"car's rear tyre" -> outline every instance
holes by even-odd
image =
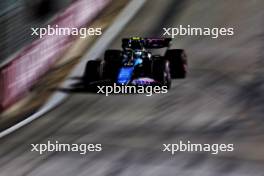
[[[170,63],[170,69],[171,77],[175,79],[178,78],[185,78],[187,74],[187,56],[184,50],[182,49],[172,49],[167,51],[165,55],[166,61],[167,59]]]
[[[98,81],[101,79],[101,71],[102,73],[101,66],[101,61],[97,60],[92,60],[87,62],[83,78],[84,84],[87,85],[91,83],[91,82]]]
[[[157,81],[162,85],[167,86],[167,89],[170,89],[171,85],[171,77],[170,70],[169,61],[162,58],[154,58],[152,62],[152,75],[153,79]]]

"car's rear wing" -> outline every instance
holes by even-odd
[[[145,38],[133,37],[131,38],[123,38],[122,41],[122,47],[125,48],[130,48],[129,46],[129,42],[131,42],[131,40],[135,41],[139,41],[142,45],[144,48],[149,49],[156,49],[160,48],[169,47],[172,39],[170,38]]]
[[[156,49],[160,48],[169,47],[172,39],[170,38],[145,38],[144,41],[145,39],[145,43],[144,47],[148,49]]]

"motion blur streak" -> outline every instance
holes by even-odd
[[[134,0],[128,5],[118,17],[113,25],[106,31],[104,33],[103,37],[97,41],[97,42],[84,57],[86,59],[83,59],[81,63],[73,70],[69,77],[77,77],[82,75],[83,71],[85,68],[86,62],[92,58],[96,58],[100,56],[102,50],[106,50],[108,45],[111,43],[114,38],[128,22],[136,13],[145,2],[145,0],[142,0],[139,4],[138,2]],[[26,125],[49,111],[53,108],[57,106],[64,100],[68,97],[68,95],[62,92],[57,91],[40,110],[32,115],[26,119],[7,129],[1,132],[0,133],[0,138],[1,138],[9,134]],[[67,80],[63,83],[62,87],[67,88],[69,88],[72,83],[72,82]]]
[[[45,115],[39,119],[1,140],[0,158],[0,176],[15,176],[24,175],[31,176],[52,175],[61,176],[70,175],[100,175],[104,176],[129,175],[133,176],[144,175],[158,176],[183,175],[228,175],[248,176],[263,175],[264,145],[263,105],[264,101],[263,90],[263,54],[263,32],[264,2],[260,0],[249,1],[233,0],[222,1],[214,0],[206,0],[202,1],[192,0],[185,1],[169,0],[164,1],[156,0],[148,0],[144,6],[122,32],[109,46],[118,48],[122,37],[133,36],[162,36],[162,27],[172,27],[180,24],[207,27],[219,26],[234,27],[235,36],[218,39],[182,36],[174,40],[174,46],[181,48],[185,48],[189,57],[190,73],[187,79],[174,81],[172,89],[167,95],[161,94],[149,97],[137,95],[115,96],[107,97],[94,94],[71,94],[65,103]],[[202,153],[179,153],[172,156],[161,152],[162,143],[177,143],[178,140],[188,140],[194,143],[234,143],[235,151],[231,153],[212,156]],[[52,153],[41,156],[30,152],[30,143],[44,143],[49,140],[57,140],[63,143],[102,143],[103,149],[102,153],[92,153],[83,157],[74,153]]]

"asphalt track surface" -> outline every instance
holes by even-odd
[[[0,140],[0,175],[6,176],[35,175],[39,176],[50,175],[105,175],[109,176],[122,175],[129,175],[133,176],[142,175],[160,176],[183,175],[219,175],[260,176],[264,174],[263,161],[263,139],[264,130],[263,121],[264,113],[263,76],[262,72],[263,64],[262,60],[263,54],[263,20],[264,13],[262,9],[264,4],[261,0],[249,1],[232,0],[224,1],[213,0],[203,1],[191,0],[187,1],[165,0],[167,1],[149,0],[141,10],[123,30],[110,46],[114,48],[120,48],[121,37],[134,36],[161,36],[163,27],[175,27],[180,24],[185,25],[194,25],[202,27],[217,27],[222,26],[235,28],[235,35],[231,37],[221,37],[215,40],[208,37],[179,37],[173,41],[174,47],[186,49],[189,57],[189,74],[187,79],[173,81],[173,85],[168,94],[154,95],[150,97],[139,95],[117,95],[106,97],[102,95],[83,93],[71,93],[68,99],[61,105],[37,120]],[[221,153],[217,155],[211,155],[207,153],[178,153],[173,156],[161,151],[163,143],[176,143],[180,140],[189,140],[193,143],[235,143],[235,151],[230,153]],[[47,153],[43,155],[31,152],[31,143],[47,143],[48,139],[53,141],[57,140],[61,143],[102,143],[103,151],[82,155],[73,152],[59,153]]]

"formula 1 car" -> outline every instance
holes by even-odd
[[[104,56],[104,60],[92,60],[87,63],[84,74],[83,79],[85,85],[89,85],[94,84],[107,80],[113,83],[121,85],[151,85],[156,84],[166,86],[170,89],[171,83],[171,79],[182,78],[186,78],[187,68],[187,60],[186,55],[184,50],[180,49],[169,49],[172,38],[147,38],[133,37],[131,38],[126,38],[122,39],[122,50],[106,50]],[[152,54],[151,50],[156,49],[160,49],[162,48],[166,48],[166,51],[164,55],[156,55]]]

